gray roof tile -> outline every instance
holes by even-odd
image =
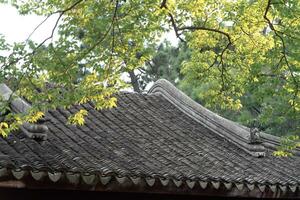
[[[0,165],[11,169],[29,169],[35,171],[61,172],[65,173],[75,172],[75,176],[71,174],[68,178],[71,182],[76,182],[76,173],[91,173],[91,175],[85,175],[83,180],[88,184],[98,180],[105,184],[109,181],[103,174],[114,174],[137,180],[138,177],[172,178],[174,184],[181,188],[182,181],[189,180],[188,185],[193,188],[195,184],[192,180],[203,181],[214,181],[212,185],[216,188],[223,187],[216,181],[221,181],[229,188],[228,183],[240,183],[282,185],[300,185],[300,156],[281,158],[272,156],[272,150],[265,148],[265,157],[254,157],[226,138],[208,128],[184,112],[162,94],[156,93],[143,94],[131,93],[118,93],[118,107],[110,110],[94,110],[93,105],[89,103],[79,106],[74,106],[67,110],[60,109],[50,110],[47,114],[49,121],[45,122],[49,129],[47,140],[42,143],[30,138],[26,137],[21,133],[16,133],[7,138],[0,138],[0,152],[5,155],[9,155],[9,158],[1,160]],[[82,108],[87,109],[89,113],[84,126],[75,126],[66,124],[68,115]],[[147,185],[159,184],[164,179],[158,180],[147,178]],[[49,178],[55,180],[61,176],[53,173]],[[39,179],[41,175],[34,173],[35,177]],[[94,174],[101,175],[96,177]]]

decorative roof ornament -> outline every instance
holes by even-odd
[[[10,105],[10,107],[13,112],[20,113],[28,113],[31,108],[31,105],[19,97],[15,96],[11,99],[11,96],[14,95],[13,92],[6,84],[2,83],[1,85],[0,83],[0,96],[2,96],[3,100],[7,101],[11,100]],[[42,124],[44,120],[40,120],[37,124],[33,124],[26,122],[19,128],[24,132],[27,137],[34,139],[42,140],[43,141],[47,139],[47,136],[48,128],[46,125]]]
[[[262,140],[260,134],[261,130],[260,132],[260,127],[259,122],[255,119],[250,125],[250,129],[249,140],[251,144],[260,143],[262,143]]]
[[[259,129],[255,127],[256,128],[250,128],[250,131],[249,140],[251,144],[260,143],[262,143],[260,136],[260,131]]]

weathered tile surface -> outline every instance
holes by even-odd
[[[146,177],[165,177],[174,179],[177,184],[182,183],[175,180],[220,181],[242,183],[294,185],[300,185],[300,157],[280,158],[272,156],[272,150],[266,150],[266,157],[258,158],[251,156],[232,143],[209,130],[193,119],[185,114],[159,94],[119,93],[118,98],[118,105],[116,109],[96,111],[91,104],[76,106],[68,110],[61,109],[49,111],[47,115],[50,121],[45,122],[49,129],[48,138],[44,143],[40,143],[33,139],[25,137],[23,133],[12,134],[7,138],[0,138],[0,153],[8,156],[0,159],[0,166],[16,169],[27,169],[47,171],[91,173],[110,174],[133,177],[137,176]],[[67,125],[67,117],[81,108],[87,109],[89,113],[84,126],[77,126]],[[220,187],[216,183],[215,187]]]

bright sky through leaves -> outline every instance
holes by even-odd
[[[9,43],[18,42],[24,42],[27,38],[39,23],[45,19],[41,16],[31,15],[22,16],[18,14],[17,10],[13,7],[9,5],[5,5],[1,4],[0,7],[0,34],[3,34]],[[40,42],[51,33],[52,28],[54,25],[56,16],[53,16],[34,33],[31,38],[32,39],[37,42]]]
[[[298,15],[300,6],[299,0],[281,1],[269,0],[257,1],[241,0],[237,1],[219,0],[133,0],[129,1],[123,0],[91,1],[77,0],[55,1],[15,0],[11,2],[21,13],[30,15],[34,13],[40,16],[51,16],[55,22],[52,26],[46,23],[43,27],[52,29],[45,31],[39,30],[34,34],[41,39],[8,46],[4,39],[0,38],[0,49],[13,52],[9,56],[1,57],[0,76],[2,81],[10,81],[9,85],[15,87],[19,95],[24,96],[31,101],[36,111],[66,107],[85,101],[93,101],[97,108],[105,108],[114,106],[113,94],[128,86],[121,77],[125,73],[134,74],[135,70],[139,70],[157,54],[157,45],[167,32],[172,32],[167,38],[171,41],[175,34],[190,50],[190,58],[183,62],[180,71],[182,78],[181,86],[191,92],[209,108],[241,112],[251,104],[252,111],[247,114],[257,119],[265,129],[274,127],[274,124],[286,124],[290,134],[298,134],[300,117],[299,37],[300,23]],[[19,24],[14,24],[15,18],[5,13],[10,9],[4,9],[0,31],[6,35],[9,43],[13,41],[24,41],[30,33],[44,18],[31,25],[25,25],[26,17],[16,17]],[[137,81],[130,81],[135,89]],[[285,126],[280,126],[281,132],[286,130]],[[54,86],[49,88],[46,83],[50,83]],[[15,39],[21,34],[22,40]],[[233,22],[230,27],[227,22]],[[40,95],[35,95],[38,89]],[[247,117],[246,122],[251,123]]]
[[[9,5],[0,4],[0,34],[3,34],[9,43],[25,41],[32,32],[46,17],[39,16],[32,14],[23,16],[18,14],[17,9]],[[46,38],[51,32],[56,20],[57,16],[56,14],[50,18],[41,26],[38,29],[32,36],[31,39],[37,42],[40,42]],[[161,41],[166,40],[170,41],[172,45],[176,46],[178,44],[178,40],[175,35],[173,31],[172,31],[165,34],[161,39]]]

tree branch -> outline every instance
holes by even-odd
[[[228,42],[227,44],[220,54],[217,54],[215,58],[213,63],[209,66],[207,70],[208,70],[212,67],[217,63],[218,58],[220,58],[220,62],[217,65],[217,67],[220,67],[221,64],[221,69],[220,69],[222,84],[222,89],[220,90],[224,90],[225,84],[224,78],[226,70],[224,65],[223,58],[225,52],[232,44],[232,40],[230,35],[226,32],[222,31],[218,29],[215,29],[202,26],[190,26],[178,27],[176,23],[176,21],[172,13],[168,12],[168,14],[170,18],[171,23],[177,37],[178,38],[182,41],[185,42],[180,36],[181,36],[181,32],[180,34],[179,31],[191,30],[192,31],[198,30],[207,31],[218,33],[223,35],[227,38]],[[168,10],[167,4],[167,0],[163,0],[161,4],[160,8],[164,8]]]
[[[202,30],[206,31],[215,32],[223,35],[227,37],[229,43],[232,44],[232,42],[231,38],[229,34],[223,31],[216,29],[206,27],[196,26],[185,26],[187,27],[182,27],[178,28],[179,31],[190,30]]]
[[[270,9],[272,3],[271,0],[268,0],[266,8],[264,14],[264,18],[267,22],[270,28],[274,33],[280,40],[282,44],[282,58],[280,59],[280,63],[283,59],[284,60],[287,66],[290,73],[295,86],[295,90],[293,100],[294,100],[296,99],[299,91],[299,84],[288,61],[286,53],[286,47],[285,42],[283,38],[280,34],[279,31],[277,31],[271,21],[267,16],[268,13]],[[294,101],[293,102],[292,106],[294,105]]]
[[[71,10],[77,6],[77,5],[83,1],[84,0],[79,0],[77,1],[69,7],[63,10],[59,10],[51,13],[39,24],[38,25],[29,36],[26,40],[26,43],[34,33],[41,25],[47,21],[47,19],[54,14],[60,13],[58,18],[51,32],[51,35],[45,39],[35,48],[34,48],[32,52],[28,53],[21,57],[7,64],[5,62],[0,68],[1,69],[3,70],[8,67],[19,62],[19,61],[35,54],[36,51],[47,41],[52,38],[60,20],[63,15],[67,12]],[[13,53],[8,56],[8,57],[12,55]]]
[[[36,48],[37,49],[41,47],[45,42],[52,38],[60,20],[65,13],[71,10],[77,6],[77,5],[83,1],[84,0],[79,0],[77,1],[69,7],[63,10],[57,11],[50,14],[50,16],[54,14],[55,14],[59,13],[59,17],[58,17],[54,26],[51,32],[51,35],[47,38],[42,41]]]
[[[185,42],[185,40],[180,36],[182,35],[178,32],[179,30],[179,29],[176,24],[175,20],[172,14],[171,13],[167,14],[169,15],[171,23],[173,27],[173,29],[175,33],[177,38],[179,38],[181,42]]]
[[[168,12],[168,15],[170,19],[170,21],[174,31],[177,38],[180,39],[181,42],[185,42],[186,41],[182,38],[178,28],[175,20],[172,14],[170,13],[172,12]],[[166,8],[164,9],[168,10],[167,4],[167,0],[163,0],[160,7],[161,9]]]

